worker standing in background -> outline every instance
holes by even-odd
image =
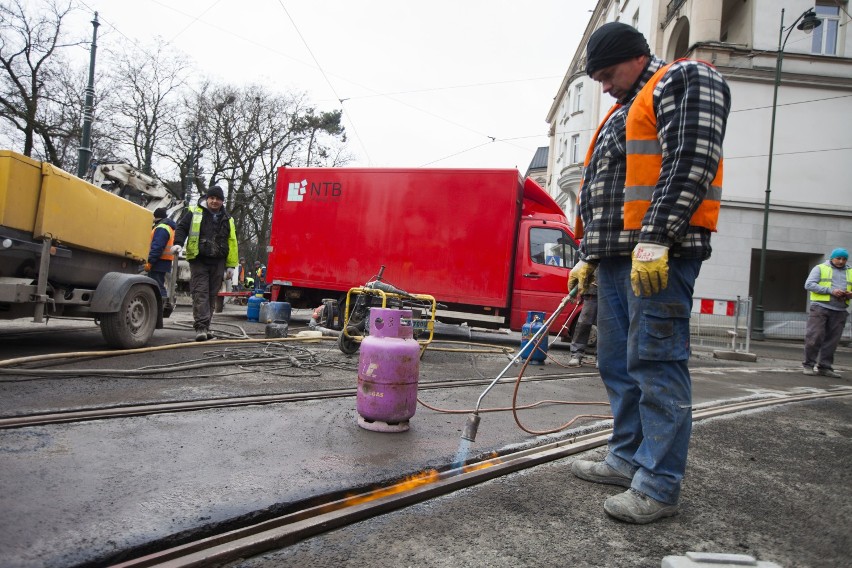
[[[174,256],[171,250],[174,244],[175,231],[176,225],[172,220],[167,217],[167,209],[158,207],[153,213],[153,227],[151,235],[151,241],[147,261],[144,268],[150,277],[157,282],[164,305],[170,304],[167,288],[165,284],[166,275],[171,272]]]
[[[835,378],[841,377],[833,368],[834,355],[848,317],[848,308],[852,294],[852,268],[847,266],[848,250],[841,248],[836,248],[831,252],[829,260],[814,267],[811,271],[803,287],[810,292],[809,297],[810,301],[809,312],[805,333],[803,371],[804,375],[819,375]]]
[[[597,282],[593,273],[586,291],[582,294],[582,308],[572,335],[572,341],[570,345],[570,350],[572,355],[568,363],[569,367],[580,367],[584,358],[590,337],[592,328],[597,323]]]
[[[613,428],[604,462],[577,460],[572,463],[572,473],[583,480],[627,487],[627,491],[606,499],[603,510],[611,516],[629,523],[648,523],[677,513],[692,424],[692,393],[688,362],[690,355],[690,317],[694,285],[703,261],[711,257],[710,236],[716,229],[721,197],[723,139],[731,103],[730,90],[722,76],[708,63],[681,59],[669,65],[651,54],[645,37],[632,26],[613,21],[598,28],[588,39],[586,73],[617,101],[593,136],[583,169],[583,180],[578,197],[577,231],[582,259],[572,270],[567,287],[577,285],[582,295],[594,270],[598,273],[598,362],[613,414]]]
[[[192,298],[195,336],[196,342],[214,338],[210,326],[216,299],[224,277],[230,278],[238,263],[238,248],[235,227],[233,219],[224,208],[224,193],[220,186],[211,186],[204,197],[199,199],[197,205],[189,207],[177,226],[174,245],[171,250],[177,255],[182,249],[182,243],[186,242],[186,258],[189,263],[191,272],[190,291]]]
[[[266,284],[266,266],[259,261],[255,261],[254,265],[255,269],[255,288],[258,290],[265,290]]]
[[[245,283],[246,277],[246,259],[240,256],[237,277],[238,290],[242,290],[246,289]]]

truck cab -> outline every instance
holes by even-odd
[[[570,270],[578,260],[578,243],[570,229],[566,224],[564,215],[549,195],[531,179],[527,178],[524,183],[524,199],[518,233],[511,301],[510,329],[519,329],[526,320],[528,311],[544,311],[551,315],[568,292],[567,283]],[[564,310],[551,327],[551,331],[557,331],[565,324],[570,314],[569,310]]]

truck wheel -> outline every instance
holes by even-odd
[[[101,318],[101,329],[103,337],[111,347],[126,349],[142,347],[147,343],[153,334],[157,320],[157,302],[152,288],[142,284],[136,284],[131,287],[123,299],[119,312],[103,314]]]

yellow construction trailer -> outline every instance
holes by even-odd
[[[155,329],[163,326],[163,304],[156,282],[138,271],[147,258],[153,217],[151,211],[53,166],[6,150],[0,150],[0,318],[8,319],[32,316],[37,323],[56,316],[91,317],[99,322],[104,338],[110,346],[121,348],[141,347],[149,341]]]

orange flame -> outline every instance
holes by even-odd
[[[344,501],[345,506],[352,506],[360,504],[391,495],[400,493],[414,489],[420,486],[435,482],[439,479],[439,474],[436,470],[430,469],[407,477],[402,481],[394,485],[384,488],[375,490],[367,494],[347,497]]]
[[[320,507],[320,512],[328,512],[365,503],[385,497],[409,491],[421,486],[436,482],[440,479],[440,474],[437,470],[431,469],[414,474],[391,486],[374,490],[362,495],[349,495],[340,500]],[[462,473],[468,473],[493,466],[502,462],[497,453],[493,451],[490,456],[477,463],[462,466]]]
[[[492,452],[490,456],[477,463],[462,466],[462,473],[468,473],[487,468],[498,464],[502,462],[499,458],[497,452]]]

